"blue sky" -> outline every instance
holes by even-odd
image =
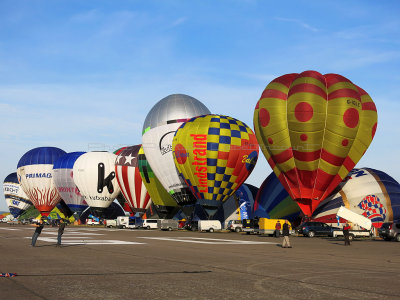
[[[187,1],[47,0],[1,0],[0,5],[0,112],[2,121],[0,126],[0,177],[4,178],[15,170],[19,159],[26,151],[39,146],[55,146],[68,151],[113,150],[121,146],[141,143],[142,124],[148,112],[155,103],[169,94],[184,93],[199,99],[214,113],[230,115],[252,126],[254,108],[265,86],[274,78],[283,74],[313,70],[323,73],[339,73],[363,88],[370,94],[378,108],[378,127],[375,139],[358,165],[379,169],[400,180],[399,159],[400,139],[400,1],[282,1]],[[261,153],[258,164],[247,182],[259,186],[272,171]],[[1,194],[0,210],[6,210],[4,198]]]

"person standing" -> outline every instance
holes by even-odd
[[[350,236],[349,231],[351,227],[350,226],[348,223],[346,223],[343,228],[343,233],[345,241],[344,242],[345,247],[346,245],[350,245],[350,238],[349,238]]]
[[[33,226],[37,227],[36,228],[36,229],[32,237],[32,244],[31,242],[32,247],[35,247],[36,242],[38,237],[41,233],[42,230],[44,226],[44,223],[42,217],[39,221],[39,224],[34,224]]]
[[[64,232],[64,231],[66,224],[64,220],[65,219],[60,219],[60,221],[58,231],[57,243],[56,246],[59,247],[61,246],[61,239],[62,235]]]
[[[285,220],[285,223],[283,224],[282,231],[283,237],[282,248],[292,248],[291,244],[290,246],[289,235],[289,227],[288,220]]]
[[[275,237],[278,238],[280,236],[281,224],[279,220],[278,220],[275,226]]]

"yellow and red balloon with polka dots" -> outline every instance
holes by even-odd
[[[254,114],[254,126],[257,139],[268,162],[283,185],[290,195],[299,205],[305,215],[310,216],[319,203],[326,198],[347,175],[361,158],[371,143],[377,127],[377,112],[375,104],[369,95],[362,89],[343,76],[336,74],[327,74],[323,75],[315,71],[306,71],[301,73],[286,74],[275,79],[268,84],[256,106]]]

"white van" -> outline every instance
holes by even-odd
[[[142,224],[142,228],[147,229],[157,229],[158,227],[158,219],[144,219]]]
[[[206,231],[213,232],[216,230],[220,230],[222,229],[221,222],[217,220],[199,220],[198,223],[198,230],[201,231]]]

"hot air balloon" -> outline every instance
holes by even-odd
[[[115,177],[115,161],[117,156],[115,154],[107,152],[98,152],[89,152],[82,155],[75,161],[73,168],[73,179],[81,194],[86,202],[97,216],[102,217],[106,208],[110,205],[120,192],[119,186]]]
[[[193,118],[182,124],[175,134],[172,146],[175,163],[176,167],[198,201],[206,210],[210,217],[215,213],[219,206],[235,192],[251,173],[256,163],[258,156],[258,144],[255,136],[253,132],[247,125],[240,121],[231,117],[220,115],[214,115],[210,114]]]
[[[143,147],[140,147],[138,155],[138,166],[141,177],[144,184],[151,198],[153,204],[160,218],[172,218],[177,212],[179,208],[176,202],[172,197],[165,189],[155,175],[149,164],[145,154],[144,153]]]
[[[361,168],[359,169],[353,169],[350,173],[331,195],[324,200],[316,209],[312,217],[313,220],[333,224],[337,223],[336,214],[339,208],[343,206],[372,220],[372,225],[376,228],[380,228],[382,223],[389,222],[400,223],[400,184],[389,175],[381,171],[369,168]],[[340,218],[339,222],[343,223],[346,221]]]
[[[53,179],[53,164],[58,158],[67,152],[55,147],[39,147],[31,150],[24,154],[19,161],[17,167],[17,171],[18,179],[24,191],[28,196],[31,202],[42,215],[47,217],[53,208],[57,205],[61,198],[58,192]]]
[[[285,219],[289,220],[292,224],[300,221],[301,216],[301,212],[300,208],[297,203],[290,196],[273,172],[264,180],[255,198],[254,207],[254,216],[261,218],[278,219]]]
[[[183,94],[175,94],[166,97],[161,100],[151,109],[146,118],[144,123],[142,141],[144,151],[153,171],[169,194],[174,198],[178,205],[194,204],[196,200],[182,179],[178,175],[172,154],[172,140],[175,132],[182,123],[193,117],[211,113],[201,102],[194,98]]]
[[[310,216],[320,202],[324,200],[347,175],[360,159],[372,141],[377,127],[377,111],[374,103],[368,94],[345,77],[335,74],[329,74],[323,75],[315,71],[306,71],[299,74],[287,74],[273,80],[266,88],[256,106],[254,114],[254,125],[256,135],[266,159],[284,187],[300,206],[305,215]]]
[[[115,166],[116,178],[122,193],[128,204],[131,208],[132,212],[141,214],[144,214],[151,204],[150,196],[141,178],[138,166],[138,155],[141,145],[137,145],[133,146],[127,147],[118,154],[116,159]]]
[[[235,192],[234,194],[225,201],[223,203],[213,218],[219,220],[223,224],[225,224],[225,229],[227,224],[230,220],[234,220],[253,219],[253,214],[254,200],[258,190],[256,187],[246,183],[243,183]]]
[[[77,213],[80,215],[88,206],[86,202],[83,198],[74,182],[73,177],[73,168],[75,161],[86,152],[72,152],[64,155],[57,159],[54,164],[53,169],[54,182],[61,197],[70,210]]]
[[[8,175],[4,180],[3,186],[3,190],[6,202],[11,214],[16,218],[17,218],[28,208],[33,204],[30,201],[28,196],[26,195],[18,181],[17,173],[15,172]]]

